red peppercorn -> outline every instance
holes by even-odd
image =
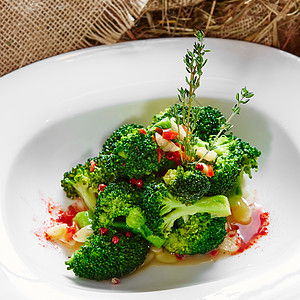
[[[98,188],[100,192],[103,192],[105,190],[106,186],[105,184],[99,184],[99,187]]]
[[[143,180],[142,179],[138,179],[135,181],[135,185],[138,187],[143,187]]]
[[[125,237],[132,237],[132,234],[129,230],[127,233],[126,231]]]
[[[179,254],[176,253],[175,256],[178,260],[182,260],[184,256],[185,255]]]
[[[138,187],[142,187],[143,185],[143,181],[142,179],[138,179],[132,178],[133,179],[129,179],[129,183],[131,183],[131,184],[136,186]]]
[[[107,228],[100,228],[99,231],[100,234],[103,235],[107,232]]]
[[[119,237],[115,235],[112,237],[112,241],[115,245],[116,244],[119,242]]]

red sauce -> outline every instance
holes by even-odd
[[[256,205],[251,205],[252,211],[251,223],[247,225],[243,225],[233,221],[230,222],[231,229],[237,233],[239,237],[240,247],[238,251],[233,254],[238,254],[243,252],[251,247],[263,236],[267,235],[268,231],[269,221],[269,213],[264,211],[260,206]]]
[[[73,235],[75,231],[75,228],[73,223],[73,219],[77,213],[77,212],[82,211],[88,209],[83,205],[82,201],[76,200],[69,206],[67,210],[64,210],[61,205],[54,202],[52,198],[46,198],[41,197],[41,200],[44,202],[46,211],[48,214],[48,219],[40,221],[35,218],[34,217],[34,221],[40,223],[38,228],[33,232],[38,239],[40,245],[44,247],[51,248],[60,249],[52,240],[48,234],[47,235],[47,230],[52,227],[60,223],[65,223],[68,225],[67,230],[68,235],[66,236],[67,240],[71,240]]]

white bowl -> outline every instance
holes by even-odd
[[[237,92],[245,86],[255,93],[254,97],[234,120],[234,133],[262,150],[259,172],[255,173],[251,185],[257,190],[258,200],[270,214],[269,234],[244,253],[211,263],[185,266],[153,266],[123,279],[119,285],[78,279],[65,266],[66,254],[50,248],[42,247],[34,233],[47,216],[44,200],[50,198],[64,206],[68,203],[60,186],[62,174],[76,164],[98,153],[105,138],[121,124],[129,122],[148,124],[153,114],[176,101],[177,89],[184,85],[185,70],[182,58],[187,48],[191,49],[194,38],[163,39],[123,43],[113,46],[104,46],[67,53],[28,66],[0,78],[0,97],[2,105],[0,122],[2,170],[0,176],[1,185],[0,250],[0,273],[2,294],[8,299],[51,299],[56,296],[66,299],[153,299],[253,299],[279,299],[285,299],[299,295],[300,263],[299,215],[300,205],[298,193],[300,157],[300,141],[298,130],[300,59],[279,50],[242,42],[216,39],[205,39],[207,48],[211,49],[198,94],[200,103],[219,107],[228,116]]]

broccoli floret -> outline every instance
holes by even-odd
[[[132,123],[131,124],[127,124],[123,125],[113,132],[110,137],[108,137],[102,147],[102,153],[105,154],[109,154],[113,153],[117,143],[121,140],[122,137],[126,136],[131,133],[136,129],[143,128],[143,127],[144,126]]]
[[[166,186],[162,183],[151,183],[145,187],[141,201],[140,207],[141,207],[145,217],[147,226],[152,230],[155,235],[166,238],[170,232],[176,220],[182,218],[186,220],[192,215],[199,213],[208,213],[214,216],[225,217],[231,214],[230,207],[227,197],[221,195],[210,197],[203,197],[194,203],[195,204],[186,205],[182,203],[173,195],[169,193]]]
[[[195,136],[205,141],[208,141],[209,137],[213,135],[217,135],[219,131],[220,131],[223,124],[225,124],[226,120],[222,113],[221,112],[218,108],[214,108],[210,106],[205,106],[201,108],[201,109],[198,121],[196,127],[194,131]]]
[[[194,135],[202,140],[207,141],[211,135],[216,135],[220,130],[223,124],[225,124],[226,120],[222,113],[218,108],[214,108],[210,106],[202,106],[204,107],[196,106],[191,107],[191,114],[193,114],[197,120],[196,125],[194,131]],[[170,119],[173,118],[178,119],[181,124],[186,122],[183,122],[183,118],[187,118],[188,117],[183,115],[182,105],[176,104],[165,109],[165,110],[154,116],[153,115],[152,122],[150,128],[154,128],[157,126],[163,128],[168,128],[170,123]]]
[[[88,160],[84,165],[80,164],[74,167],[71,171],[64,173],[63,179],[61,181],[61,185],[66,193],[67,197],[73,199],[79,197],[83,199],[86,205],[90,210],[94,210],[98,191],[98,187],[100,183],[107,183],[114,179],[115,174],[112,170],[110,156],[106,155],[100,155],[97,157],[88,159]]]
[[[210,186],[209,180],[207,176],[203,173],[195,169],[189,169],[186,172],[182,166],[178,166],[177,169],[171,169],[167,172],[163,178],[171,194],[176,195],[176,198],[181,202],[185,204],[191,204],[202,198],[203,195],[209,190]]]
[[[149,251],[149,242],[147,241],[139,235],[131,234],[124,234],[116,230],[109,229],[105,234],[94,234],[90,236],[82,247],[74,253],[70,259],[66,263],[68,270],[73,270],[76,276],[94,280],[107,280],[115,277],[120,278],[133,272],[142,265]]]
[[[260,156],[261,152],[254,147],[231,134],[229,135],[221,135],[214,145],[214,150],[218,155],[215,161],[212,163],[214,174],[209,180],[210,182],[210,188],[206,195],[212,195],[225,194],[232,189],[238,177],[241,172],[247,173],[251,179],[251,169],[258,170],[257,158]],[[196,146],[204,147],[207,143],[198,139]]]
[[[227,233],[225,228],[225,224],[227,220],[225,217],[218,217],[212,218],[210,214],[205,213],[203,214],[196,214],[190,217],[185,223],[183,219],[179,219],[176,225],[172,230],[167,239],[164,246],[169,252],[174,253],[185,255],[204,254],[209,252],[217,248],[223,241]]]
[[[136,124],[136,129],[132,123],[129,127],[121,127],[124,128],[116,132],[106,144],[104,150],[111,153],[112,164],[114,167],[118,178],[140,178],[151,175],[156,172],[162,169],[168,160],[163,156],[159,161],[156,142],[153,139],[152,133],[143,128],[141,128]]]
[[[142,236],[157,247],[161,247],[164,241],[164,240],[159,237],[155,236],[145,223],[146,221],[142,211],[139,205],[141,194],[140,188],[136,188],[129,183],[122,181],[118,182],[115,182],[108,185],[103,192],[100,192],[97,201],[94,221],[92,227],[95,232],[99,232],[100,228],[107,227],[112,227],[131,231]]]
[[[95,212],[95,216],[93,224],[93,228],[96,233],[101,227],[106,227],[113,224],[116,218],[121,219],[121,216],[125,220],[131,209],[136,206],[139,199],[139,191],[133,185],[129,183],[124,181],[118,182],[113,182],[105,187],[104,191],[100,192],[97,200]]]

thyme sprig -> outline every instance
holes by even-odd
[[[200,79],[203,73],[202,69],[205,65],[207,63],[207,59],[204,59],[204,54],[210,51],[210,50],[205,49],[204,38],[204,34],[202,31],[198,31],[195,35],[198,41],[194,42],[193,51],[188,50],[183,60],[186,66],[186,70],[190,76],[186,76],[185,79],[188,88],[182,88],[178,89],[179,95],[178,94],[179,101],[182,105],[182,117],[183,123],[186,128],[186,136],[183,142],[184,149],[186,154],[182,159],[183,163],[187,163],[191,147],[191,142],[192,134],[195,128],[199,115],[199,114],[192,111],[192,103],[196,96],[196,91],[200,86]],[[177,119],[177,123],[179,127],[179,119]]]
[[[197,163],[201,162],[205,157],[208,153],[210,151],[216,149],[215,144],[218,139],[221,135],[223,133],[230,130],[233,126],[230,122],[235,115],[239,115],[241,110],[241,105],[246,104],[247,104],[254,95],[254,93],[249,91],[248,91],[246,87],[245,87],[243,88],[242,88],[240,94],[239,91],[236,95],[236,101],[237,101],[232,108],[232,112],[230,116],[226,121],[221,127],[220,130],[213,140],[208,142],[206,146],[207,151],[200,158]]]

